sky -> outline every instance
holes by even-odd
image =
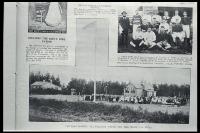
[[[110,81],[128,82],[130,81],[134,83],[138,83],[145,80],[150,83],[164,83],[181,85],[182,84],[190,84],[190,69],[172,68],[153,68],[131,67],[112,67],[108,66],[108,22],[104,19],[77,19],[77,34],[76,57],[76,66],[63,66],[59,65],[55,66],[37,65],[30,65],[30,72],[37,72],[39,71],[43,73],[47,73],[48,72],[60,78],[61,82],[67,84],[72,77],[80,78],[88,80],[93,80],[95,79],[101,81]],[[96,62],[94,61],[96,56]],[[96,50],[96,55],[94,54]]]

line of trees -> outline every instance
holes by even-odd
[[[123,90],[126,86],[127,84],[123,82],[121,83],[117,81],[114,82],[110,81],[97,81],[96,84],[96,90],[97,94],[108,94],[117,95],[121,95],[123,94]],[[84,94],[89,95],[93,94],[94,88],[94,81],[87,81],[84,79],[80,79],[72,78],[70,82],[69,81],[68,86],[64,89],[70,89],[68,90],[75,89],[76,91],[76,93],[81,95]]]
[[[70,95],[72,90],[75,90],[75,94],[80,95],[90,95],[94,93],[94,81],[90,80],[91,81],[87,81],[84,79],[72,78],[68,83],[68,85],[65,85],[61,84],[59,76],[58,77],[54,77],[54,75],[49,74],[51,73],[42,74],[39,72],[35,73],[30,73],[29,81],[30,85],[35,82],[37,81],[41,81],[46,80],[44,81],[48,82],[52,81],[52,83],[62,88],[61,90],[52,91],[48,90],[42,90],[40,87],[40,90],[36,90],[32,91],[30,89],[30,92],[34,92],[34,94],[38,93],[39,94],[59,94]],[[190,85],[186,84],[181,85],[171,84],[152,84],[156,92],[157,90],[157,96],[167,96],[174,97],[172,96],[185,97],[190,97]],[[96,81],[96,93],[99,94],[121,95],[123,95],[124,89],[128,84],[126,82],[110,81]],[[42,91],[41,92],[41,93],[38,92]]]
[[[160,84],[156,85],[154,84],[153,86],[154,88],[157,92],[157,96],[166,96],[175,97],[173,96],[182,97],[190,97],[190,85],[186,84],[180,85],[172,84],[168,85],[170,84]]]

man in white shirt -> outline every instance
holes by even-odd
[[[143,44],[149,48],[151,48],[155,46],[156,45],[155,40],[156,42],[156,36],[154,32],[153,33],[152,28],[153,27],[149,26],[146,33],[145,32],[144,39],[144,43]]]
[[[163,26],[165,30],[168,34],[170,31],[170,25],[168,24],[166,19],[163,19],[159,26],[158,34],[159,33],[160,33],[161,26],[162,28]]]
[[[143,22],[144,20],[144,23],[151,23],[152,17],[151,19],[151,15],[145,14],[143,14],[142,19]]]
[[[160,23],[162,19],[160,15],[154,14],[152,17],[151,21],[156,21]]]
[[[175,10],[175,16],[172,17],[171,22],[171,23],[180,24],[181,20],[181,17],[179,15],[179,11],[177,10]]]

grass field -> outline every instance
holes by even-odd
[[[32,121],[38,121],[43,122],[47,121],[51,122],[55,121],[64,122],[115,122],[122,123],[120,122],[129,123],[177,123],[184,124],[189,123],[189,114],[185,114],[181,112],[178,112],[174,114],[170,114],[166,112],[164,113],[160,111],[152,112],[147,111],[147,110],[140,107],[135,110],[134,110],[129,107],[123,107],[119,105],[115,105],[102,103],[84,102],[75,102],[63,101],[59,101],[52,99],[44,99],[30,98],[29,113],[29,120]]]
[[[83,96],[71,95],[63,95],[57,94],[59,95],[30,95],[31,98],[44,99],[54,99],[58,101],[83,101],[84,97],[83,99]]]

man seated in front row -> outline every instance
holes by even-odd
[[[134,35],[133,33],[133,37],[131,42],[130,40],[130,45],[136,48],[140,48],[138,47],[143,43],[144,43],[143,39],[144,41],[144,34],[141,29],[141,26],[138,26],[136,31]]]
[[[148,26],[147,30],[145,33],[143,29],[143,31],[141,31],[141,27],[138,27],[137,31],[137,35],[136,33],[133,39],[130,43],[132,46],[137,48],[144,49],[150,49],[154,47],[155,46],[156,46],[155,40],[156,42],[156,36],[154,32],[152,30],[152,26]]]
[[[167,28],[166,30],[164,26],[161,26],[159,32],[158,36],[157,34],[156,43],[158,44],[156,44],[158,48],[163,49],[161,50],[167,51],[171,48],[171,44],[173,41],[173,40],[170,34],[168,33],[167,32]]]
[[[142,47],[148,48],[149,48],[149,49],[154,47],[156,45],[155,40],[156,42],[156,36],[154,32],[152,30],[152,26],[149,26],[147,29],[147,31],[144,35],[144,41],[145,42],[140,44],[143,45],[141,44],[145,45]]]

